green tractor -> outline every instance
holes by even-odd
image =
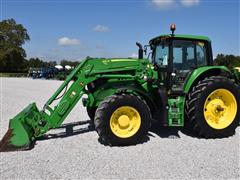
[[[0,151],[9,151],[19,149],[26,149],[34,143],[37,138],[42,136],[51,129],[58,128],[84,94],[88,98],[82,98],[83,105],[85,106],[89,115],[102,142],[108,145],[118,146],[135,144],[141,141],[142,137],[146,135],[151,126],[186,127],[195,133],[197,136],[207,138],[218,138],[227,137],[233,135],[239,123],[240,117],[240,86],[239,72],[230,70],[226,67],[222,66],[213,66],[213,60],[211,42],[209,38],[204,36],[180,35],[174,34],[175,29],[175,25],[171,25],[172,34],[161,35],[150,40],[149,45],[142,47],[141,43],[137,43],[139,50],[139,55],[138,59],[127,58],[123,59],[87,59],[82,61],[71,73],[63,83],[46,103],[40,112],[33,102],[9,122],[9,129],[0,144]],[[149,58],[144,59],[142,54],[147,53],[147,48],[150,48]]]

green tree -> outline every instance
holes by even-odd
[[[44,63],[45,65],[44,61],[43,61],[38,58],[30,58],[27,63],[28,63],[28,67],[37,68],[44,67],[45,66]]]
[[[26,61],[28,69],[29,68],[36,68],[49,67],[53,67],[58,64],[57,63],[56,61],[44,61],[38,58],[30,58],[30,59]]]
[[[79,64],[79,61],[73,61],[65,60],[61,60],[60,64],[64,67],[65,66],[67,65],[75,67]]]
[[[26,53],[22,46],[25,42],[30,40],[30,38],[28,34],[26,29],[24,28],[22,24],[17,24],[15,20],[13,19],[8,19],[0,22],[0,72],[13,72],[22,71],[26,66],[24,57],[26,57]]]
[[[46,63],[46,65],[44,66],[49,67],[54,67],[58,64],[57,63],[56,61],[49,61],[44,63]]]
[[[226,66],[230,68],[234,67],[238,67],[236,66],[240,67],[240,56],[228,55],[220,54],[219,53],[214,61],[215,65],[217,65]]]

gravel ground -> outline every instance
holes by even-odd
[[[195,138],[185,134],[181,130],[175,129],[170,129],[156,128],[149,133],[149,138],[143,143],[135,146],[123,147],[111,147],[105,146],[99,143],[97,133],[88,128],[88,116],[80,102],[64,122],[69,129],[73,128],[75,133],[66,133],[66,128],[63,127],[49,132],[52,136],[48,139],[37,141],[35,148],[30,151],[10,152],[0,154],[0,175],[1,179],[194,179],[240,179],[240,158],[239,153],[240,147],[239,140],[240,128],[238,127],[236,134],[231,137],[222,139],[208,140]],[[1,85],[0,98],[1,105],[0,108],[1,115],[0,124],[0,137],[2,137],[6,131],[8,126],[8,121],[31,102],[36,102],[40,109],[43,105],[61,83],[60,81],[46,80],[38,80],[15,78],[0,78]],[[75,125],[70,125],[75,121]]]

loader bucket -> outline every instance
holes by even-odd
[[[29,105],[22,111],[12,119],[10,120],[9,125],[9,129],[0,142],[0,152],[12,151],[19,150],[25,150],[30,149],[34,140],[34,136],[36,133],[35,125],[41,118],[41,114],[37,108],[35,103],[33,103]]]

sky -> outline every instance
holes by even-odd
[[[14,18],[16,22],[22,24],[27,30],[31,40],[25,43],[23,47],[25,48],[27,54],[27,58],[38,57],[46,61],[52,60],[59,61],[63,59],[79,61],[87,56],[96,57],[136,57],[137,51],[136,40],[147,45],[150,39],[161,34],[170,33],[169,27],[171,23],[176,23],[176,34],[182,34],[203,35],[208,36],[212,41],[213,53],[215,57],[219,53],[240,55],[240,31],[239,27],[240,21],[240,0],[97,0],[13,0],[0,0],[0,12],[1,20],[10,18]]]

